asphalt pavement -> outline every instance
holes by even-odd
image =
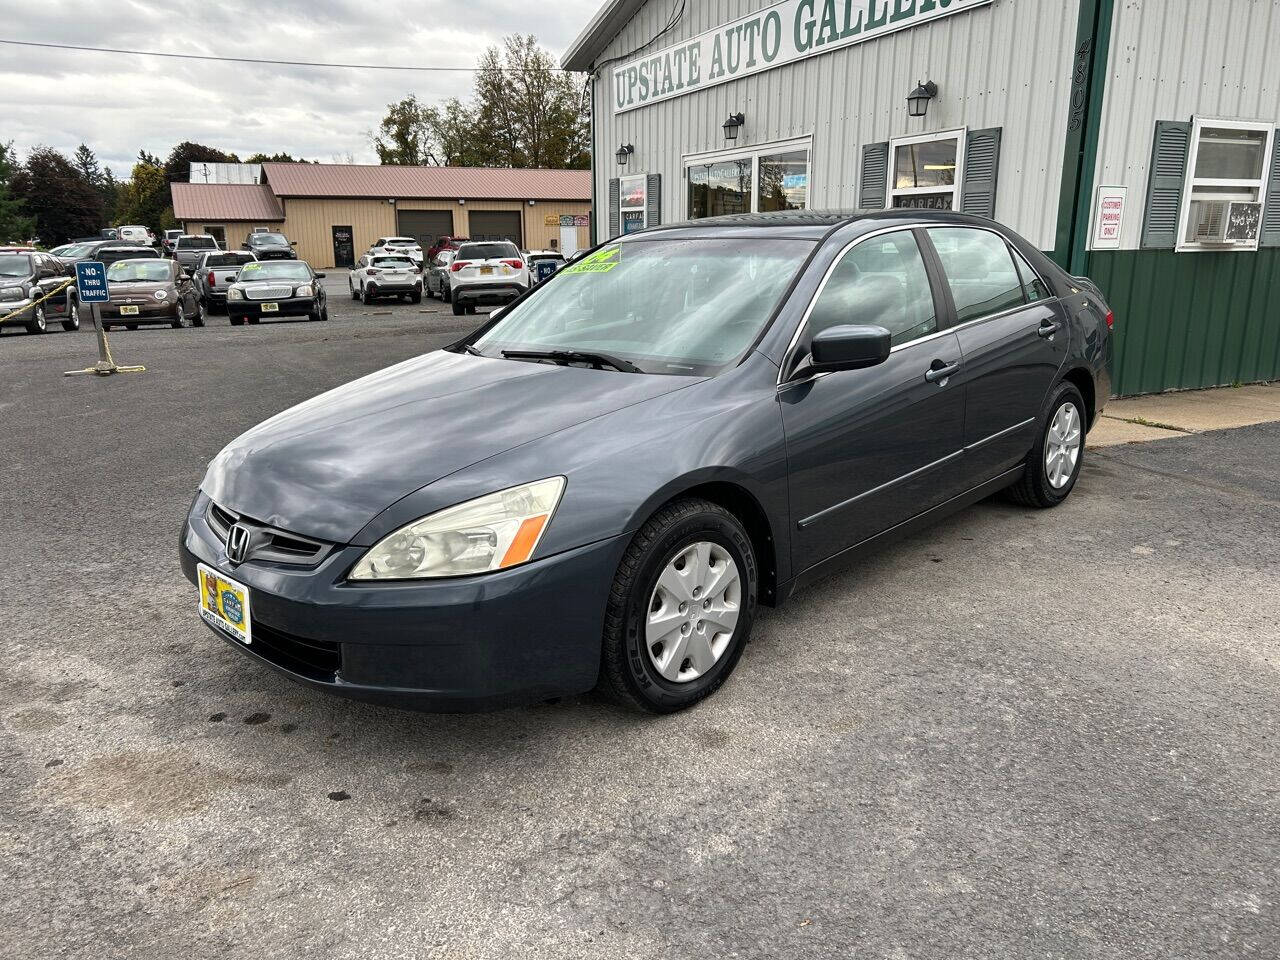
[[[804,592],[763,619],[733,679],[699,708],[666,719],[631,715],[588,697],[483,715],[441,716],[397,712],[314,694],[254,664],[204,629],[175,554],[180,525],[207,462],[235,434],[300,399],[450,341],[476,322],[432,304],[355,305],[335,291],[330,322],[122,331],[110,337],[117,362],[146,364],[147,372],[103,380],[60,376],[97,358],[91,332],[0,335],[0,625],[0,957],[9,958],[697,958],[705,957],[1064,958],[1273,957],[1280,953],[1280,755],[1280,544],[1280,425],[1266,425],[1090,451],[1078,489],[1061,509],[1040,513],[989,500]]]

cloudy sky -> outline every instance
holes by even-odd
[[[345,70],[228,63],[27,48],[0,43],[0,139],[13,141],[20,158],[39,143],[70,152],[84,141],[123,179],[142,148],[164,157],[175,142],[193,140],[240,154],[284,152],[326,162],[352,155],[357,162],[377,162],[365,132],[377,126],[388,104],[412,92],[428,102],[470,95],[471,74]],[[353,0],[0,0],[0,38],[146,50],[312,61],[471,67],[486,47],[512,32],[531,33],[558,58],[603,0],[422,0],[384,3]]]

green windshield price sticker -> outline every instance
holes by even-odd
[[[585,257],[579,262],[560,271],[565,274],[594,273],[607,273],[621,263],[621,246],[615,246],[608,248],[603,248]]]

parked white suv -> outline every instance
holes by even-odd
[[[499,305],[511,302],[525,292],[530,284],[528,267],[515,244],[507,241],[485,241],[461,243],[449,268],[449,289],[455,315],[475,314],[477,305]]]
[[[125,225],[117,227],[118,239],[148,246],[156,246],[156,238],[154,234],[148,227],[140,225]]]
[[[422,294],[422,278],[417,266],[411,258],[401,253],[382,254],[375,249],[361,256],[349,274],[349,283],[352,299],[367,303],[380,296],[396,296],[403,300],[407,298],[414,303],[420,303]]]
[[[411,237],[386,237],[377,239],[368,251],[372,254],[397,254],[406,255],[415,261],[420,270],[423,262],[423,251],[419,241]]]

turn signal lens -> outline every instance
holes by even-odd
[[[1106,325],[1109,330],[1113,329],[1114,323],[1114,313],[1110,310],[1106,315],[1105,319]]]
[[[438,512],[399,529],[368,550],[349,574],[349,580],[402,580],[473,575],[515,566],[530,560],[559,503],[566,482],[564,477],[554,477],[499,491]]]

